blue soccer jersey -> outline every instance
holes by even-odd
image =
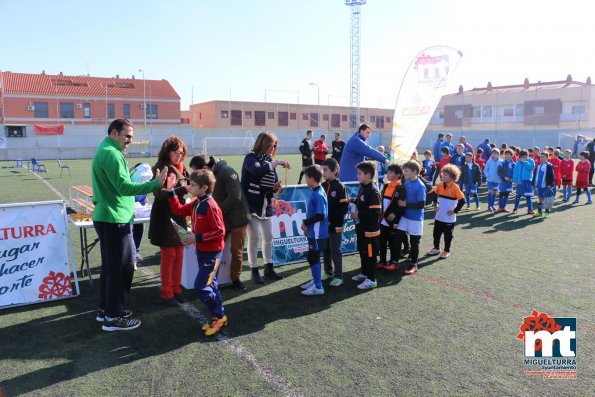
[[[426,188],[419,178],[412,181],[410,180],[405,180],[406,200],[407,204],[410,204],[420,202],[425,202],[426,198]],[[424,208],[416,209],[410,208],[406,208],[403,217],[410,220],[420,221],[424,220]]]
[[[310,219],[318,215],[322,215],[323,219],[307,226],[307,237],[315,239],[324,239],[328,238],[328,207],[327,198],[325,193],[321,186],[319,186],[313,189],[306,210],[306,218]]]

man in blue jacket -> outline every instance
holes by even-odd
[[[341,160],[339,178],[343,182],[348,182],[357,181],[357,172],[356,167],[360,162],[364,161],[366,157],[373,160],[390,164],[390,162],[384,155],[384,154],[374,149],[367,144],[366,141],[372,133],[371,127],[366,124],[361,124],[358,130],[347,142],[345,146]]]
[[[433,151],[434,162],[438,162],[440,161],[442,156],[441,151],[441,149],[443,145],[445,135],[441,133],[440,133],[436,142],[434,143],[432,153]]]
[[[480,148],[483,150],[482,157],[486,162],[488,161],[491,155],[491,150],[492,150],[490,146],[490,140],[487,138],[486,138],[483,143],[479,144],[477,148],[479,149]]]

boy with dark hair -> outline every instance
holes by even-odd
[[[398,258],[393,255],[399,250],[395,247],[396,241],[396,229],[399,221],[404,212],[405,208],[398,205],[398,201],[404,201],[406,194],[404,186],[401,183],[403,172],[400,166],[396,164],[390,164],[388,168],[386,177],[388,182],[383,187],[381,192],[382,208],[382,219],[380,225],[380,260],[378,264],[378,268],[382,268],[389,271],[393,271],[397,270]],[[390,250],[390,261],[387,262],[387,245]]]
[[[417,272],[417,264],[419,253],[419,245],[423,231],[424,209],[426,198],[426,186],[419,180],[420,164],[416,161],[407,161],[402,167],[405,180],[406,199],[405,202],[400,201],[398,205],[404,207],[405,211],[398,224],[396,245],[397,251],[393,256],[398,259],[400,256],[401,245],[408,233],[410,238],[410,265],[404,273],[407,275],[411,275]]]
[[[564,151],[566,155],[564,160],[562,160],[560,169],[561,169],[562,180],[563,194],[563,202],[567,202],[570,198],[572,194],[572,188],[574,176],[575,163],[572,159],[572,150],[568,149]]]
[[[322,281],[331,278],[330,287],[340,287],[343,283],[342,260],[341,246],[342,240],[342,234],[345,216],[347,214],[349,202],[349,195],[346,187],[338,178],[339,164],[335,158],[325,159],[322,165],[324,181],[322,187],[326,194],[328,205],[328,232],[329,238],[327,246],[324,252],[324,268],[325,272],[322,275]]]
[[[352,212],[351,217],[356,223],[357,243],[361,264],[361,273],[352,277],[352,281],[361,282],[357,287],[360,289],[369,289],[376,288],[377,284],[375,276],[375,270],[377,263],[377,255],[379,248],[381,206],[379,193],[373,182],[375,171],[373,161],[363,161],[357,165],[357,176],[360,186],[355,202],[356,210]]]
[[[433,248],[426,254],[431,256],[440,254],[440,259],[445,259],[449,258],[451,242],[453,238],[453,232],[456,221],[456,215],[465,203],[464,196],[456,182],[460,175],[460,170],[453,165],[449,164],[443,170],[443,181],[435,187],[435,195],[433,200],[435,213],[435,217],[433,235]],[[444,251],[440,252],[440,240],[443,233],[445,242]]]
[[[228,320],[225,314],[222,299],[218,287],[217,274],[224,246],[225,232],[225,227],[222,213],[218,205],[211,195],[214,188],[215,178],[211,171],[201,168],[190,175],[190,183],[187,188],[188,192],[197,199],[181,205],[177,196],[172,189],[175,184],[175,179],[167,181],[167,189],[169,193],[169,203],[173,214],[179,216],[191,216],[192,222],[192,234],[180,241],[186,245],[195,244],[198,266],[198,273],[195,280],[194,288],[200,300],[207,305],[211,314],[211,321],[202,327],[205,335],[209,336],[218,333],[223,326],[227,325]]]
[[[461,182],[464,187],[467,206],[467,209],[470,209],[470,197],[473,196],[476,206],[476,210],[480,210],[478,192],[478,186],[481,185],[481,172],[479,166],[473,160],[473,155],[470,151],[465,154],[465,164],[461,168]]]
[[[445,146],[441,148],[441,152],[442,156],[440,161],[438,162],[437,167],[436,173],[439,174],[441,173],[441,169],[447,164],[449,164],[452,157],[451,154],[449,147]]]
[[[305,169],[306,183],[312,190],[311,196],[307,206],[306,215],[301,227],[308,240],[308,254],[307,258],[313,278],[312,281],[301,286],[303,295],[307,296],[324,295],[324,289],[322,285],[320,256],[321,252],[325,250],[328,242],[328,205],[326,195],[321,186],[322,170],[319,165],[311,165]]]
[[[498,167],[501,161],[500,158],[500,151],[494,148],[491,152],[491,156],[486,163],[484,171],[486,178],[488,192],[487,196],[488,206],[488,211],[492,212],[496,210],[494,207],[497,195],[498,185],[500,183],[500,179],[498,175]]]
[[[512,159],[513,155],[513,151],[510,149],[506,149],[504,152],[504,161],[501,162],[498,167],[498,175],[500,178],[500,182],[498,186],[499,196],[499,206],[495,213],[509,212],[506,208],[507,203],[510,192],[512,192],[513,176],[513,170],[515,165]]]
[[[424,168],[425,172],[425,179],[432,184],[433,184],[434,180],[434,175],[436,168],[435,162],[432,159],[432,153],[429,149],[424,152],[424,159],[422,162],[422,167]]]
[[[589,180],[591,168],[591,164],[589,158],[589,151],[582,151],[579,155],[580,160],[576,167],[577,174],[576,181],[576,186],[577,190],[576,197],[573,204],[579,204],[579,199],[582,189],[584,189],[586,193],[587,197],[587,204],[592,204],[591,192],[589,190]]]
[[[521,197],[526,197],[528,214],[532,215],[536,213],[533,211],[532,200],[534,193],[534,189],[532,181],[535,166],[533,160],[529,156],[527,150],[521,150],[519,153],[519,158],[514,167],[513,172],[513,181],[516,185],[516,194],[514,208],[512,212],[513,214],[517,214],[520,203]]]
[[[542,206],[544,199],[548,194],[548,190],[554,187],[554,170],[552,165],[548,161],[550,154],[549,152],[544,150],[540,155],[540,163],[538,166],[534,176],[533,181],[538,193],[538,210],[539,216],[544,217]],[[545,218],[549,217],[549,209],[545,208]]]

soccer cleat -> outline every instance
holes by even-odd
[[[306,290],[312,287],[313,285],[314,287],[314,282],[315,281],[311,280],[310,281],[300,286],[301,289]]]
[[[577,200],[575,200],[571,203],[573,204],[577,204],[580,202]]]
[[[310,296],[323,295],[325,291],[324,290],[323,288],[318,288],[314,285],[311,286],[311,287],[307,289],[302,291],[302,295],[306,296]]]
[[[466,208],[466,210],[470,210],[470,205],[467,205]]]
[[[479,207],[478,205],[475,209],[476,211],[480,211],[481,209],[480,205]]]
[[[390,272],[398,270],[398,267],[397,263],[391,261],[388,265],[384,267],[385,270]]]
[[[432,248],[431,250],[426,253],[426,255],[432,256],[440,254],[440,250],[436,248]]]
[[[124,318],[130,318],[134,312],[130,309],[124,309],[120,312],[120,316]],[[99,322],[103,322],[105,319],[105,312],[103,309],[99,309],[96,317],[96,321]]]
[[[324,281],[325,281],[329,280],[333,278],[333,274],[329,274],[325,272],[323,272],[321,276],[321,280]]]
[[[531,215],[535,215],[535,211],[533,210],[528,210],[527,214]]]
[[[512,214],[517,214],[518,212],[518,210],[517,209],[513,209]]]
[[[586,205],[591,205],[593,203],[590,199],[589,201],[587,201]]]
[[[357,282],[365,280],[367,277],[361,273],[357,275],[352,277],[352,280]]]
[[[416,273],[417,271],[417,266],[415,263],[414,265],[409,268],[410,269],[405,270],[404,274],[407,275],[412,275]]]
[[[117,331],[127,331],[132,330],[137,328],[141,325],[141,321],[136,319],[128,319],[123,317],[119,317],[111,318],[106,316],[103,322],[102,330],[110,332]]]
[[[360,284],[356,286],[358,287],[356,288],[364,290],[373,289],[377,287],[377,283],[376,281],[372,281],[367,278]]]
[[[207,323],[202,326],[202,331],[206,331],[209,327],[210,323]],[[227,321],[227,316],[224,314],[222,318],[226,323]],[[218,318],[214,316],[211,318],[211,322],[214,321],[216,321]]]
[[[342,285],[343,284],[343,280],[342,277],[334,277],[331,281],[329,285],[332,287],[338,287]]]
[[[220,318],[214,317],[212,320],[208,325],[207,329],[204,332],[205,336],[210,336],[215,334],[219,332],[222,327],[227,325],[228,320],[226,315],[222,315],[224,316]]]
[[[503,208],[497,208],[499,209],[495,210],[495,213],[502,213],[507,212],[507,210]]]
[[[449,256],[450,255],[448,251],[443,251],[440,255],[440,259],[447,259]]]
[[[550,214],[549,212],[546,212],[544,216],[545,218],[549,218]]]

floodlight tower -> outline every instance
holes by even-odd
[[[350,56],[351,60],[350,77],[351,81],[350,108],[350,128],[357,128],[360,121],[360,46],[361,38],[360,21],[361,5],[366,4],[366,0],[345,0],[345,5],[351,7],[351,25],[350,23],[351,35]]]

